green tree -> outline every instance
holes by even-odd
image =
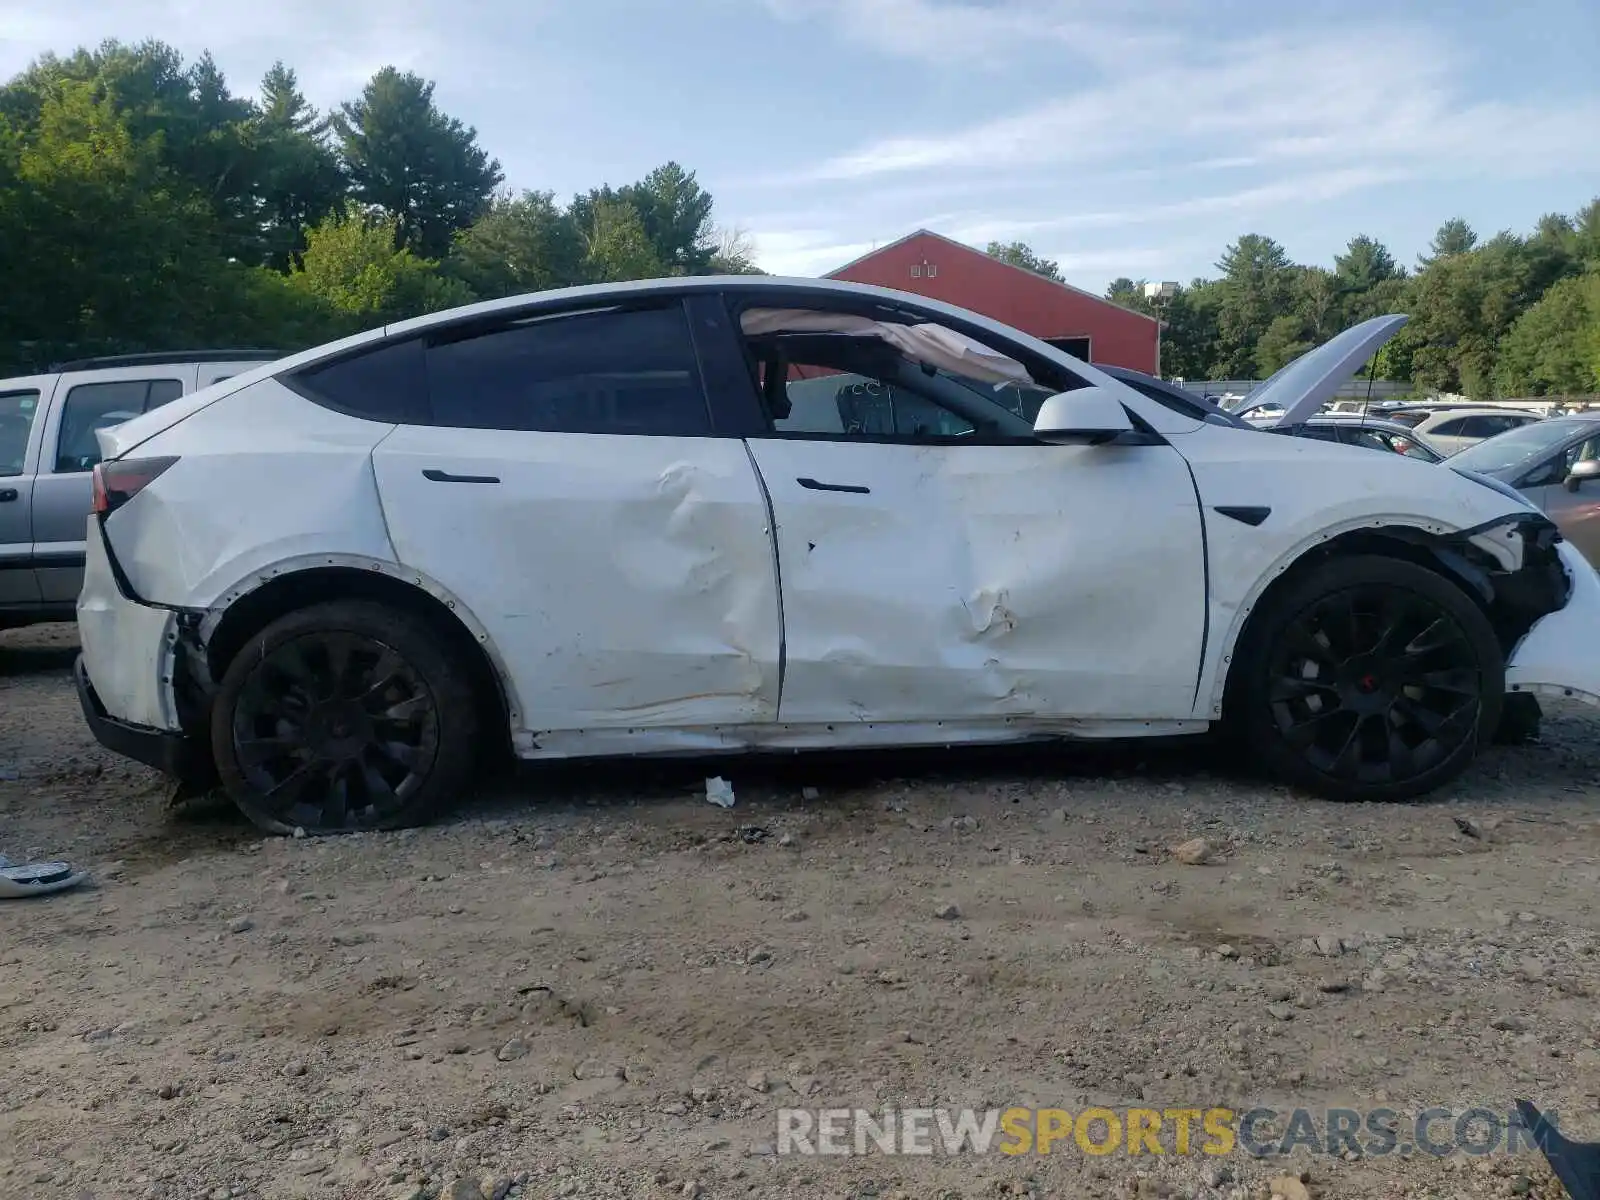
[[[1222,298],[1220,284],[1196,278],[1188,287],[1181,287],[1164,308],[1161,359],[1161,372],[1170,377],[1203,380],[1219,377],[1224,373],[1216,367],[1220,356],[1219,314]]]
[[[503,196],[496,199],[486,213],[458,235],[445,269],[463,282],[481,299],[499,298],[584,282],[587,250],[582,232],[569,212],[563,211],[555,202],[553,193],[528,191],[517,197]]]
[[[472,224],[489,206],[491,197],[503,178],[499,164],[477,145],[476,130],[445,114],[433,102],[434,84],[413,73],[385,66],[367,83],[360,98],[342,105],[331,119],[354,200],[381,210],[395,219],[399,244],[426,257],[440,257],[448,252],[455,232]]]
[[[1578,212],[1573,218],[1574,232],[1574,258],[1590,266],[1600,266],[1600,198],[1596,198]]]
[[[1413,319],[1401,334],[1410,350],[1414,381],[1425,386],[1481,397],[1493,396],[1499,343],[1519,317],[1532,306],[1567,266],[1569,261],[1532,239],[1523,239],[1505,231],[1469,251],[1438,254],[1415,279],[1407,295]]]
[[[673,161],[652,170],[643,180],[617,188],[607,184],[575,197],[568,211],[579,229],[586,231],[615,224],[619,207],[632,208],[649,245],[655,273],[665,275],[697,275],[711,272],[716,251],[716,233],[712,221],[713,199],[698,183],[694,174]],[[629,269],[643,269],[642,259]]]
[[[1380,282],[1396,277],[1398,270],[1395,261],[1386,247],[1380,242],[1366,235],[1358,235],[1350,239],[1344,254],[1335,256],[1334,273],[1342,292],[1367,292]]]
[[[1600,388],[1600,359],[1594,352],[1600,345],[1600,271],[1577,277],[1569,277],[1556,283],[1516,320],[1501,342],[1493,376],[1498,393],[1506,396],[1579,394]]]
[[[1217,265],[1222,274],[1219,284],[1218,328],[1220,360],[1216,365],[1227,377],[1248,378],[1255,369],[1255,347],[1275,319],[1290,309],[1294,279],[1293,267],[1283,246],[1269,237],[1248,233],[1226,249]]]
[[[1007,243],[991,241],[986,248],[986,254],[1008,264],[1034,273],[1056,282],[1064,282],[1057,262],[1043,258],[1025,243],[1018,241]]]
[[[88,82],[62,80],[43,98],[31,137],[8,136],[11,180],[6,208],[12,252],[6,269],[32,285],[7,289],[0,311],[0,326],[9,340],[55,346],[120,347],[182,338],[209,315],[199,284],[222,268],[213,216],[201,199],[162,169],[159,139],[135,137],[113,105]]]
[[[1477,234],[1463,218],[1452,218],[1442,223],[1434,235],[1427,255],[1419,257],[1419,266],[1425,268],[1435,261],[1471,251],[1477,244]]]
[[[677,162],[669,162],[654,169],[639,183],[621,190],[621,198],[638,210],[642,227],[653,248],[656,259],[672,274],[696,275],[710,272],[715,246],[711,221],[713,206],[712,196],[698,185],[694,172],[686,170]]]
[[[329,121],[308,104],[299,88],[296,73],[279,61],[269,69],[262,81],[260,106],[252,125],[259,157],[258,190],[266,262],[280,270],[287,270],[294,256],[305,248],[305,230],[330,214],[343,199],[345,184],[339,162],[328,141]]]
[[[293,286],[320,302],[336,315],[346,333],[366,329],[470,302],[472,294],[462,281],[439,274],[437,261],[423,258],[397,243],[394,219],[357,215],[330,217],[307,232],[307,245],[297,269],[289,276]]]
[[[1153,307],[1143,292],[1145,280],[1134,280],[1128,277],[1118,277],[1109,284],[1104,295],[1107,300],[1120,306],[1149,315],[1153,314]],[[994,245],[992,242],[989,253],[993,254]]]
[[[660,277],[669,274],[668,268],[659,258],[638,211],[632,204],[620,199],[602,200],[587,207],[587,222],[582,230],[585,248],[584,270],[586,278],[594,282],[611,282]]]
[[[252,263],[262,261],[263,247],[256,198],[257,157],[249,129],[254,110],[250,101],[232,95],[220,70],[207,53],[187,69],[179,52],[162,42],[151,40],[131,46],[108,40],[93,51],[81,48],[65,59],[46,54],[0,91],[0,109],[26,139],[38,131],[48,99],[68,84],[84,85],[95,102],[104,102],[125,123],[133,141],[150,149],[154,161],[169,173],[164,186],[174,191],[190,189],[210,207],[225,257]]]
[[[1273,319],[1256,344],[1253,357],[1256,376],[1265,379],[1283,366],[1308,350],[1315,344],[1306,336],[1304,319],[1294,314],[1283,314]]]

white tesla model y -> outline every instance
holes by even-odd
[[[1457,776],[1494,729],[1508,690],[1600,699],[1600,581],[1542,514],[1503,484],[1399,456],[1265,432],[1176,397],[1144,394],[1036,339],[969,312],[889,290],[832,282],[741,277],[666,280],[555,291],[432,314],[269,363],[102,433],[80,620],[79,696],[100,741],[200,788],[220,785],[265,829],[321,832],[411,825],[460,795],[496,745],[528,759],[1152,736],[1232,727],[1265,766],[1311,793],[1360,801],[1412,798]],[[1282,405],[1287,422],[1315,409],[1403,316],[1357,326],[1279,373],[1253,400]]]

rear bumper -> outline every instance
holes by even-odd
[[[1570,543],[1562,542],[1557,548],[1573,585],[1566,606],[1540,619],[1516,647],[1507,662],[1506,685],[1508,692],[1577,700],[1600,707],[1600,574]]]
[[[185,783],[208,782],[214,775],[214,768],[206,749],[189,736],[180,732],[137,725],[111,717],[95,691],[81,653],[74,666],[76,689],[85,720],[97,741],[111,751],[154,768]]]
[[[183,665],[176,611],[144,603],[126,587],[99,522],[89,517],[85,580],[77,608],[81,652],[73,673],[84,718],[97,741],[111,751],[164,772],[184,784],[205,788],[215,783],[216,774],[201,720],[181,720],[175,685]]]
[[[114,561],[105,531],[95,517],[88,517],[86,571],[76,610],[83,660],[103,710],[113,719],[131,726],[181,732],[172,686],[175,673],[177,614],[172,610],[144,603],[126,588]]]

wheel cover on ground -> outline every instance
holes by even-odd
[[[434,695],[415,668],[391,647],[372,637],[344,632],[302,634],[269,651],[251,671],[233,708],[232,745],[239,771],[253,792],[253,805],[285,826],[321,829],[376,827],[403,811],[427,779],[438,752],[439,716]]]
[[[1442,764],[1476,735],[1484,676],[1473,643],[1459,621],[1434,601],[1402,587],[1369,583],[1331,593],[1303,609],[1285,627],[1268,662],[1268,702],[1279,734],[1310,766],[1334,778],[1357,783],[1398,783],[1413,779]]]

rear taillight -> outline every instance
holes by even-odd
[[[178,461],[178,456],[153,457],[116,460],[97,464],[93,470],[93,492],[92,511],[102,517],[114,512],[125,504]]]

